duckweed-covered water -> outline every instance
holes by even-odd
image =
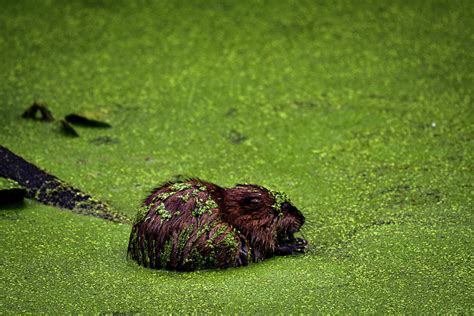
[[[0,308],[1,313],[237,313],[242,314],[307,313],[473,313],[473,117],[473,5],[465,1],[97,1],[3,1],[0,6],[0,144],[109,204],[132,218],[140,202],[152,188],[178,175],[197,177],[226,186],[244,182],[255,183],[286,192],[307,217],[303,232],[311,247],[305,256],[275,258],[243,268],[185,273],[149,270],[125,259],[130,227],[29,202],[0,210],[1,289]],[[109,122],[112,129],[76,127],[79,137],[69,137],[60,132],[60,119],[75,112]],[[52,124],[22,119],[20,114],[36,100],[47,105],[56,119]]]

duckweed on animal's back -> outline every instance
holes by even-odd
[[[197,269],[224,268],[246,266],[252,262],[258,262],[276,255],[290,255],[304,253],[307,247],[307,241],[294,235],[304,225],[304,215],[287,199],[283,200],[284,195],[275,193],[257,185],[237,185],[231,188],[223,188],[215,184],[197,179],[190,179],[177,183],[166,183],[154,189],[143,203],[143,207],[139,209],[137,218],[133,225],[128,248],[128,256],[140,264],[151,268],[184,271],[192,271]],[[181,196],[191,196],[184,201]],[[183,236],[187,236],[188,240],[183,242]]]
[[[0,143],[133,219],[139,204],[152,188],[179,175],[202,178],[226,187],[247,181],[286,192],[306,216],[304,235],[312,246],[305,256],[273,258],[247,267],[185,273],[146,269],[125,258],[131,227],[28,202],[21,206],[0,210],[0,250],[2,255],[0,312],[7,313],[239,313],[245,314],[306,313],[472,313],[472,236],[473,112],[472,52],[473,14],[470,0],[437,2],[421,1],[343,2],[192,2],[160,1],[141,6],[126,1],[4,2],[0,14],[0,83]],[[100,112],[112,128],[95,130],[77,126],[78,138],[63,137],[58,124],[21,119],[22,112],[35,101],[46,104],[57,120],[71,113]],[[114,142],[96,142],[106,138]]]

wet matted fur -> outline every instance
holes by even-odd
[[[294,238],[293,234],[298,231],[304,222],[304,217],[300,211],[292,205],[288,198],[282,193],[271,191],[261,186],[248,184],[238,185],[232,188],[224,188],[195,178],[181,182],[167,183],[155,189],[144,201],[135,219],[129,241],[128,256],[145,267],[187,271],[199,269],[235,267],[262,260],[275,255],[285,255],[304,252],[307,242],[299,238]]]

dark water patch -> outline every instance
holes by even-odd
[[[350,249],[350,245],[353,241],[360,233],[386,226],[398,225],[403,222],[395,216],[393,216],[386,218],[382,218],[376,219],[366,224],[358,225],[351,228],[344,229],[344,233],[340,236],[341,238],[334,242],[323,245],[318,245],[319,248],[317,252],[321,254],[324,253],[328,254],[331,256],[336,257],[342,259],[349,259],[353,257],[353,253]]]
[[[100,136],[91,140],[90,143],[96,145],[108,145],[119,144],[120,142],[121,141],[117,138],[108,136]]]
[[[368,98],[378,100],[385,100],[389,98],[385,95],[377,94],[378,93],[373,93],[368,95]]]
[[[364,226],[356,227],[354,228],[347,233],[347,239],[351,239],[356,235],[361,232],[364,231],[383,226],[395,225],[398,223],[393,219],[377,219]]]
[[[378,128],[380,129],[366,130],[359,130],[351,131],[349,135],[351,140],[356,144],[363,147],[369,147],[376,146],[382,144],[387,144],[393,141],[402,134],[406,133],[405,131],[390,129],[392,128]]]
[[[320,102],[319,102],[311,100],[300,100],[298,101],[293,101],[292,105],[296,108],[311,108],[309,109],[322,108],[324,105]]]
[[[224,115],[227,117],[233,117],[237,114],[238,110],[237,109],[232,107],[233,108],[230,108],[226,111]]]
[[[359,170],[361,171],[348,170],[347,177],[352,180],[366,181],[369,180],[373,181],[375,180],[379,180],[382,178],[389,178],[398,175],[402,173],[404,174],[414,167],[410,164],[389,164],[385,163],[376,166],[372,168],[365,169]],[[422,171],[429,171],[428,167],[421,168]],[[379,190],[392,190],[387,188],[381,189]],[[374,197],[375,193],[371,196]],[[377,193],[381,193],[378,190]]]
[[[424,121],[426,122],[420,122],[415,124],[415,127],[419,129],[426,130],[432,130],[436,129],[437,125],[438,124],[434,121],[428,122]]]
[[[230,130],[227,136],[228,141],[234,144],[240,144],[249,138],[238,131],[234,129],[233,129],[231,130]]]
[[[11,221],[15,221],[21,219],[20,212],[20,210],[24,208],[26,203],[22,202],[20,203],[13,204],[7,205],[2,205],[0,208],[0,220]]]
[[[184,4],[186,4],[186,7],[190,6],[199,10],[209,11],[224,12],[232,11],[234,7],[233,3],[222,1],[224,2],[216,1],[207,1],[189,2],[191,3],[184,2],[182,3],[178,1],[174,4],[180,7]]]
[[[346,109],[351,106],[347,104],[343,105],[332,102],[325,98],[326,94],[323,94],[315,99],[295,100],[289,103],[289,106],[295,110],[306,110],[310,111],[317,110],[326,112],[330,112],[341,109],[343,107]],[[281,106],[286,107],[287,106]]]
[[[443,194],[439,189],[435,188],[425,189],[421,187],[414,186],[407,184],[400,184],[398,185],[382,188],[370,195],[370,199],[376,199],[380,198],[386,200],[389,208],[397,206],[402,207],[410,205],[416,206],[423,205],[437,204],[442,202],[443,198]]]
[[[118,112],[133,111],[131,112],[139,111],[140,109],[140,107],[136,105],[126,105],[119,103],[114,104],[114,105]]]
[[[410,95],[404,94],[396,95],[398,96],[384,94],[376,92],[366,94],[362,97],[372,100],[381,101],[409,103],[415,102],[416,98],[415,97]],[[392,106],[388,104],[382,104],[383,108],[390,112],[399,112],[401,108],[393,106]]]
[[[293,113],[300,111],[304,112],[317,111],[323,113],[328,114],[339,111],[353,111],[356,109],[353,104],[348,103],[344,103],[338,102],[331,98],[331,96],[326,94],[327,93],[323,93],[313,99],[306,99],[294,100],[288,103],[276,105],[274,107],[274,111],[279,112],[289,110]]]
[[[342,33],[332,30],[333,23],[329,21],[314,19],[307,19],[309,20],[293,21],[278,21],[272,24],[271,27],[272,31],[277,34],[280,34],[286,37],[290,37],[294,39],[295,34],[303,35],[313,39],[318,35],[324,32],[330,31],[330,37],[338,39],[342,38]]]
[[[99,314],[97,315],[104,316],[130,316],[137,315],[143,313],[140,311],[105,311],[103,312],[99,312]]]
[[[114,3],[110,1],[100,0],[83,0],[82,2],[81,0],[81,4],[84,8],[91,9],[109,9],[113,7],[112,4]]]
[[[382,195],[384,194],[396,192],[398,193],[401,192],[409,191],[413,189],[410,185],[396,185],[396,186],[384,188],[378,191],[377,193]]]

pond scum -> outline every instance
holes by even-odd
[[[126,315],[149,314],[269,314],[473,314],[473,199],[474,195],[473,54],[473,0],[437,1],[58,1],[2,1],[0,13],[1,96],[0,111],[0,144],[46,168],[132,219],[150,186],[180,174],[197,176],[225,185],[247,180],[284,189],[306,211],[305,235],[312,245],[307,255],[296,258],[276,258],[244,268],[180,273],[149,269],[126,259],[131,227],[31,202],[0,210],[0,251],[2,255],[0,314],[80,314]],[[103,130],[74,126],[81,137],[66,137],[59,133],[59,119],[70,113],[100,113],[115,128]],[[53,123],[22,119],[20,114],[35,100],[49,106],[57,122]],[[196,232],[193,225],[176,246],[169,241],[165,258],[174,248],[185,249],[187,235]],[[164,224],[186,215],[183,210],[171,211],[164,206],[171,216]]]

